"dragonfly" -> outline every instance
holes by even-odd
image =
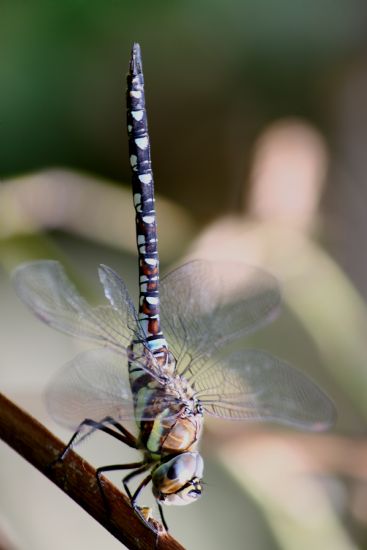
[[[325,393],[308,377],[282,360],[261,350],[242,348],[244,338],[273,319],[279,310],[281,295],[277,280],[266,271],[240,263],[224,263],[195,260],[178,267],[160,280],[154,186],[146,110],[140,44],[133,44],[127,80],[127,122],[139,266],[139,304],[136,310],[123,279],[112,269],[104,265],[99,266],[99,276],[106,300],[105,305],[91,306],[81,295],[58,262],[43,260],[19,265],[14,274],[14,284],[18,296],[42,322],[69,335],[92,342],[97,346],[80,353],[57,373],[45,392],[48,409],[57,422],[72,429],[74,433],[59,459],[63,461],[69,450],[98,429],[140,452],[141,460],[134,463],[102,466],[97,469],[97,481],[103,495],[102,474],[116,470],[130,470],[122,482],[135,512],[150,529],[155,530],[149,512],[138,504],[143,489],[150,483],[164,526],[168,530],[161,505],[186,505],[196,501],[202,496],[204,463],[199,448],[205,415],[231,420],[274,422],[308,430],[324,430],[331,426],[335,417],[334,405]],[[124,425],[129,420],[135,420],[138,436],[131,434]],[[134,492],[130,482],[138,475],[145,476]]]

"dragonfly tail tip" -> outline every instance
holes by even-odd
[[[135,76],[142,73],[142,66],[141,51],[139,43],[134,42],[132,48],[130,60],[130,72],[132,76]]]

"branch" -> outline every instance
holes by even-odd
[[[64,448],[65,444],[51,433],[35,419],[19,408],[0,393],[0,438],[54,483],[120,541],[131,550],[185,550],[172,536],[163,531],[157,538],[151,530],[141,523],[132,509],[126,496],[117,489],[108,479],[104,480],[105,493],[111,508],[111,515],[107,517],[103,501],[96,480],[96,470],[72,450],[63,463],[51,468],[47,468]],[[158,528],[162,527],[157,523]]]

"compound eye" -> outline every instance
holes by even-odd
[[[168,469],[166,474],[168,479],[173,480],[177,479],[179,474],[179,465],[175,462]]]
[[[189,496],[193,499],[196,499],[201,496],[201,491],[197,490],[193,490],[189,492]]]

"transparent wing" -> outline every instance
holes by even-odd
[[[200,260],[187,263],[164,277],[161,282],[161,318],[163,332],[178,362],[178,370],[184,371],[187,362],[201,365],[206,359],[226,344],[248,334],[268,322],[277,312],[280,306],[281,296],[278,284],[275,278],[262,270],[239,263],[237,264],[201,261]]]
[[[326,429],[332,425],[335,420],[336,415],[333,403],[319,387],[302,373],[278,359],[259,350],[247,350],[233,353],[224,360],[209,364],[194,373],[188,373],[187,377],[196,390],[206,412],[214,416],[230,419],[258,421],[272,421],[305,429],[318,431]]]
[[[135,311],[125,289],[125,297],[121,299],[118,310],[108,306],[91,307],[81,296],[68,278],[63,268],[58,262],[45,260],[23,264],[16,269],[13,276],[14,287],[19,297],[33,312],[41,321],[65,333],[97,342],[101,345],[106,345],[120,349],[130,344],[134,333]]]
[[[171,403],[168,401],[158,404],[136,406],[135,411],[133,398],[130,388],[127,363],[128,358],[107,348],[100,348],[79,353],[72,361],[62,367],[51,382],[46,391],[46,402],[49,412],[56,422],[67,427],[74,429],[84,420],[88,418],[99,421],[107,416],[111,416],[116,420],[126,420],[130,419],[143,420],[150,420]],[[139,359],[135,358],[134,362],[138,364]]]
[[[109,301],[114,310],[115,310],[119,313],[127,310],[128,314],[126,320],[128,326],[129,326],[131,333],[135,332],[135,338],[142,342],[146,339],[144,332],[141,328],[135,308],[131,300],[129,293],[123,280],[116,272],[106,265],[101,264],[98,271],[100,280],[106,297]]]
[[[136,353],[149,355],[149,360],[142,362],[142,368],[160,382],[161,370],[154,358],[146,348],[145,340],[137,318],[136,312],[123,281],[108,266],[100,266],[100,277],[107,297],[111,301],[111,305],[93,307],[80,295],[75,287],[68,278],[62,266],[56,261],[42,260],[23,264],[16,269],[13,275],[13,283],[17,293],[20,298],[40,320],[54,328],[73,336],[92,341],[101,346],[106,346],[126,356],[126,350],[133,340],[137,340],[141,343],[136,346]]]

